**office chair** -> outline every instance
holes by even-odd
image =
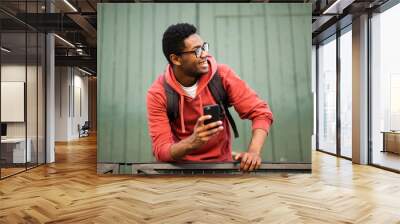
[[[79,134],[79,138],[82,137],[86,137],[90,134],[88,132],[90,128],[89,121],[85,121],[84,125],[80,127],[79,123],[78,126]]]

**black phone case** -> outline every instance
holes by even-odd
[[[216,105],[208,105],[203,108],[203,111],[204,115],[210,115],[213,117],[210,119],[208,119],[204,121],[204,124],[208,124],[213,122],[221,120],[221,113],[219,105],[215,104]]]

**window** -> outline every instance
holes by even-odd
[[[348,30],[345,29],[340,37],[340,123],[340,136],[341,141],[340,152],[341,156],[352,158],[352,37],[351,26],[347,28]]]
[[[398,23],[400,20],[400,3],[382,13],[374,15],[371,20],[371,38],[372,42],[371,57],[372,61],[371,84],[371,124],[372,146],[372,162],[373,164],[397,170],[400,170],[400,83],[400,65],[399,61],[400,43],[400,31],[398,28]],[[395,145],[390,146],[393,142]]]
[[[318,149],[332,153],[336,153],[336,43],[335,36],[332,36],[326,43],[319,45],[318,52],[318,114]]]

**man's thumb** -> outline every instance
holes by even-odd
[[[237,160],[241,157],[241,153],[239,153],[235,152],[234,155],[234,159]]]

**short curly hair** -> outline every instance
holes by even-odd
[[[172,63],[169,58],[170,53],[171,54],[176,54],[182,51],[185,47],[184,40],[191,35],[196,33],[197,32],[197,28],[193,25],[188,23],[177,23],[179,24],[172,25],[167,28],[163,35],[162,44],[163,52],[166,58],[171,65],[172,65]]]

